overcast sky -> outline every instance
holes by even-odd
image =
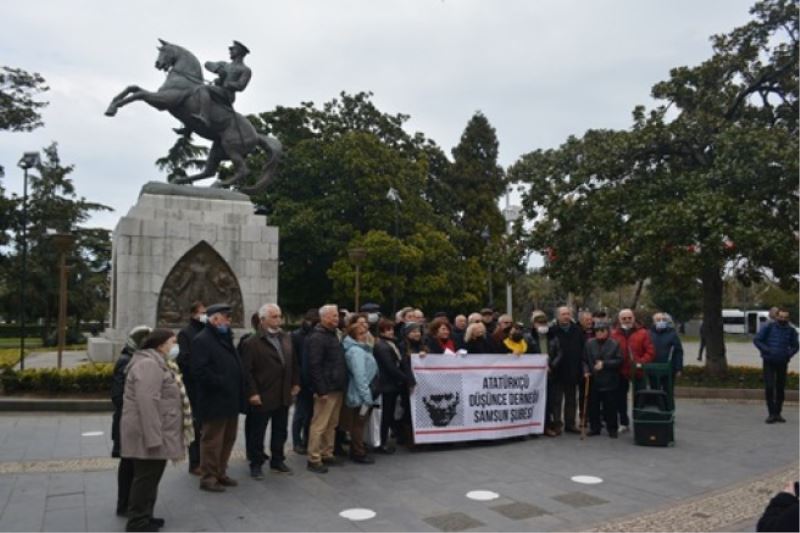
[[[422,131],[450,153],[472,114],[480,109],[498,132],[501,164],[506,167],[530,150],[557,146],[571,134],[580,135],[589,128],[627,128],[635,104],[653,105],[649,95],[652,84],[667,78],[671,67],[696,64],[711,56],[709,37],[749,21],[750,0],[591,0],[575,1],[357,0],[349,1],[315,0],[233,2],[140,0],[136,2],[30,0],[26,2],[4,2],[0,40],[0,64],[42,73],[50,86],[44,116],[45,126],[30,133],[0,132],[0,164],[6,167],[5,188],[21,192],[22,172],[15,166],[22,153],[58,141],[62,162],[76,165],[73,177],[79,194],[113,207],[116,211],[95,216],[89,224],[113,229],[119,217],[127,213],[145,182],[164,179],[153,163],[174,143],[177,120],[140,102],[122,108],[114,119],[102,115],[112,97],[131,83],[154,91],[163,82],[164,73],[154,69],[158,37],[192,50],[201,61],[226,59],[231,39],[239,39],[252,50],[246,60],[254,74],[248,89],[237,97],[236,110],[248,114],[311,101],[320,104],[344,92],[372,91],[378,108],[385,112],[409,114],[408,131]]]

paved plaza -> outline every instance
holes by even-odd
[[[676,446],[669,448],[635,447],[631,433],[614,440],[601,436],[581,441],[577,435],[486,443],[428,447],[411,453],[403,449],[393,456],[378,456],[375,466],[348,464],[322,476],[305,471],[305,459],[289,452],[287,463],[296,471],[291,476],[268,474],[264,482],[248,479],[240,435],[229,472],[241,485],[220,495],[198,491],[198,478],[186,474],[186,464],[168,465],[160,490],[155,514],[166,519],[165,531],[377,531],[666,530],[753,530],[755,518],[775,491],[798,474],[798,406],[785,407],[786,424],[764,425],[765,409],[761,403],[681,399],[677,407]],[[116,492],[116,460],[110,459],[110,414],[68,415],[0,414],[0,531],[123,531],[125,520],[114,515]],[[377,514],[371,519],[354,523],[338,515],[348,508],[368,508]],[[469,500],[465,494],[476,489],[497,492],[499,498],[486,502]],[[597,476],[604,481],[591,486],[570,480],[577,475]]]

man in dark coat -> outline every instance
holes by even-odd
[[[296,398],[294,413],[292,421],[292,439],[294,452],[301,455],[307,454],[308,439],[310,424],[313,413],[313,396],[308,375],[307,362],[305,355],[305,341],[319,321],[319,314],[318,309],[309,309],[306,313],[303,321],[300,327],[291,333],[291,338],[294,356],[298,362],[300,370],[300,391]]]
[[[606,428],[611,438],[617,438],[618,429],[617,418],[617,390],[619,386],[619,369],[622,363],[622,358],[618,343],[613,339],[609,339],[609,325],[606,321],[594,321],[593,327],[594,337],[586,342],[583,357],[583,374],[585,379],[589,380],[589,423],[591,430],[589,435],[599,435],[601,431],[600,413],[602,408]]]
[[[337,327],[339,323],[339,314],[337,305],[328,304],[319,309],[320,321],[308,338],[305,347],[310,381],[314,397],[314,414],[310,425],[307,470],[317,473],[327,473],[327,464],[332,466],[342,464],[333,456],[335,429],[339,421],[339,415],[343,402],[348,380],[348,373],[344,351],[337,335]]]
[[[290,336],[281,329],[282,321],[281,309],[276,304],[265,304],[259,311],[261,326],[259,331],[248,338],[241,346],[242,364],[244,369],[248,402],[248,412],[245,422],[246,451],[252,478],[263,479],[262,466],[266,458],[264,451],[264,440],[267,427],[271,420],[270,452],[270,470],[277,473],[291,473],[291,469],[285,464],[284,448],[288,435],[288,411],[293,399],[299,391],[299,366],[293,350]]]
[[[179,349],[179,354],[176,361],[181,371],[185,389],[192,409],[195,440],[190,443],[188,448],[189,464],[189,473],[196,475],[200,475],[199,465],[200,461],[199,445],[202,425],[196,414],[196,386],[191,371],[191,343],[194,338],[205,326],[207,317],[205,305],[199,301],[194,301],[190,308],[191,317],[189,324],[178,333],[177,338]]]
[[[562,422],[561,409],[563,401],[563,426],[565,432],[574,433],[581,432],[577,429],[575,419],[577,408],[577,389],[582,376],[581,364],[585,342],[585,336],[580,326],[573,321],[571,308],[562,305],[557,312],[557,321],[550,329],[549,337],[558,339],[558,352],[556,365],[553,369],[553,390],[554,396],[552,400],[553,418],[554,427],[560,427]]]
[[[230,328],[232,308],[226,304],[214,304],[207,309],[208,321],[203,331],[196,335],[191,344],[191,370],[196,382],[197,399],[197,414],[202,423],[200,466],[202,476],[200,484],[201,489],[214,492],[222,492],[228,487],[239,484],[225,473],[237,433],[238,415],[245,410],[244,381],[241,362],[233,344]]]
[[[781,416],[783,402],[788,363],[799,350],[797,330],[789,324],[789,311],[785,309],[778,309],[775,321],[766,323],[758,332],[754,338],[754,344],[759,349],[762,359],[766,401],[769,414],[766,423],[771,424],[777,422],[782,423],[787,421]]]

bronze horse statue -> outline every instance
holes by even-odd
[[[161,44],[155,65],[157,69],[167,71],[166,81],[155,93],[134,85],[129,86],[114,98],[104,114],[114,116],[119,108],[140,99],[160,111],[167,111],[183,123],[187,131],[192,131],[213,142],[204,168],[200,173],[178,179],[176,183],[191,183],[197,180],[216,176],[221,161],[229,160],[233,163],[234,173],[228,180],[216,180],[212,187],[230,187],[239,183],[248,173],[247,156],[259,146],[269,154],[264,173],[252,187],[241,187],[242,192],[252,194],[263,192],[273,175],[282,151],[281,143],[276,138],[258,133],[254,127],[245,117],[224,104],[215,102],[208,117],[208,123],[199,120],[203,95],[198,91],[206,91],[201,64],[193,54],[180,46],[158,39]]]

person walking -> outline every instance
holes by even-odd
[[[754,344],[759,350],[762,360],[766,400],[768,412],[767,424],[771,424],[776,422],[783,423],[787,421],[781,416],[786,379],[788,363],[798,351],[798,333],[789,323],[789,313],[787,309],[781,308],[777,311],[775,320],[764,325],[758,332],[754,338]]]
[[[123,410],[120,424],[121,456],[133,460],[133,479],[129,497],[127,531],[155,531],[164,526],[164,520],[153,516],[153,510],[157,498],[158,486],[168,460],[183,460],[188,443],[193,437],[193,428],[190,405],[177,365],[167,360],[178,356],[175,333],[167,329],[154,329],[143,342],[140,350],[132,356],[126,376]]]
[[[191,372],[196,381],[198,416],[202,423],[202,432],[200,446],[200,466],[201,474],[200,489],[212,492],[224,492],[226,487],[238,486],[238,482],[227,475],[227,467],[237,434],[239,413],[245,412],[245,385],[241,362],[233,343],[230,328],[232,309],[227,303],[210,305],[207,310],[208,321],[204,329],[191,342]]]
[[[251,477],[259,480],[264,478],[262,468],[265,461],[264,442],[267,425],[271,426],[270,445],[270,470],[275,473],[291,474],[291,469],[286,465],[284,448],[288,435],[288,411],[299,390],[299,364],[293,352],[291,338],[281,328],[283,321],[281,309],[275,304],[266,304],[259,309],[260,330],[248,338],[241,346],[242,364],[245,376],[248,410],[245,422],[246,455],[249,462]]]

